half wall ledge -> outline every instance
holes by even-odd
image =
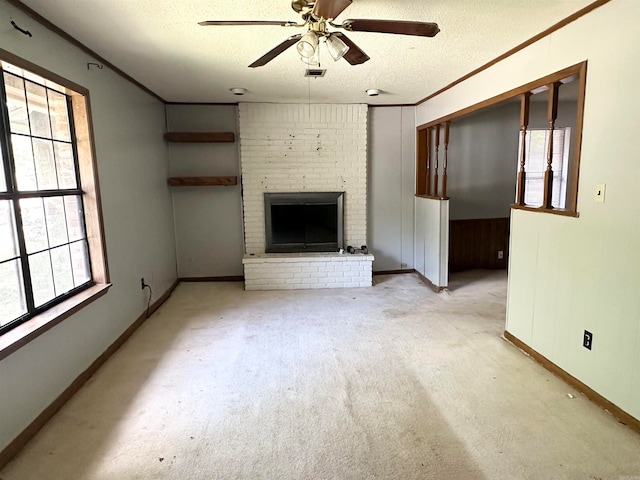
[[[245,280],[245,290],[281,290],[304,289],[339,288],[372,287],[372,264],[375,256],[371,254],[307,253],[276,253],[274,254],[248,254],[244,256],[243,261]]]

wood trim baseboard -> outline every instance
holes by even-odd
[[[610,413],[621,423],[640,433],[640,421],[620,408],[585,384],[567,372],[507,331],[505,330],[503,336],[504,339],[533,359],[547,370],[555,375],[572,387],[583,394],[596,404]]]
[[[129,327],[85,370],[46,408],[6,447],[0,453],[0,470],[6,466],[44,426],[80,389],[98,370],[134,333],[147,319],[147,314],[145,310],[136,320],[133,324]],[[149,314],[154,312],[169,298],[179,283],[177,279],[173,284],[149,309]]]
[[[434,284],[426,277],[418,271],[416,269],[415,273],[422,281],[424,283],[436,293],[439,293],[445,290],[446,290],[447,287],[437,286]]]
[[[612,0],[597,0],[548,28],[542,32],[529,39],[487,63],[463,76],[446,86],[417,102],[416,107],[450,89],[481,72],[522,50],[545,37],[564,27],[585,15],[611,1]]]
[[[244,282],[244,276],[219,276],[217,277],[183,277],[179,278],[179,282],[187,282],[191,283],[202,282]]]
[[[397,270],[391,270],[373,271],[372,274],[373,276],[382,275],[408,274],[415,273],[416,273],[416,269],[401,269]]]

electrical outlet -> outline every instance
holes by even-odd
[[[505,251],[501,250],[497,252],[497,255],[498,259],[504,259],[504,252]]]
[[[407,268],[407,264],[405,263],[401,263],[401,267],[402,269],[406,269]]]
[[[588,350],[592,350],[593,335],[592,333],[586,330],[584,331],[583,340],[583,347],[587,348]]]
[[[144,289],[146,285],[145,282],[144,278],[142,276],[141,281],[141,289]]]

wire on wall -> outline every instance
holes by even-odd
[[[145,283],[144,288],[149,288],[149,296],[148,301],[146,314],[146,318],[149,318],[150,312],[150,305],[153,293],[151,288],[150,285],[146,284]]]
[[[13,20],[11,20],[11,24],[15,29],[28,36],[31,37],[33,36],[31,32],[27,30],[23,29],[16,24]]]

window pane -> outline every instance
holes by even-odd
[[[4,325],[22,316],[27,312],[21,268],[19,260],[15,260],[0,264],[0,326]]]
[[[555,208],[565,208],[566,206],[568,171],[570,139],[571,127],[565,127],[554,131],[554,154],[552,166],[553,174],[553,185],[552,206]]]
[[[21,75],[27,80],[29,80],[38,84],[45,85],[47,81],[42,77],[41,76],[31,72],[30,71],[21,69],[21,71],[20,75]]]
[[[543,173],[546,168],[547,137],[547,130],[529,130],[527,133],[527,148],[525,166],[525,171],[528,173]]]
[[[8,63],[2,61],[2,68],[6,71],[40,84],[46,85],[49,88],[63,92],[65,88],[59,84],[35,74],[29,71]]]
[[[49,140],[33,139],[33,144],[37,178],[38,189],[41,190],[57,189],[57,178],[55,166],[55,162],[53,152],[53,143]]]
[[[82,285],[90,280],[90,273],[88,253],[86,241],[81,241],[70,244],[72,262],[72,266],[74,279],[74,284],[76,287]]]
[[[15,224],[15,220],[11,201],[5,200],[0,201],[0,262],[2,262],[19,256]]]
[[[34,255],[29,256],[29,264],[31,276],[35,306],[38,307],[55,298],[55,293],[49,251],[45,251]]]
[[[72,148],[70,144],[58,142],[54,142],[54,147],[59,188],[62,189],[72,189],[77,188],[77,186]]]
[[[67,110],[67,99],[65,95],[49,90],[48,95],[49,107],[52,131],[52,138],[65,141],[71,141],[68,111]]]
[[[53,271],[56,296],[60,296],[74,288],[74,281],[72,271],[70,252],[68,244],[51,250],[51,255]]]
[[[47,96],[45,87],[26,81],[27,100],[29,113],[29,117],[31,129],[31,135],[43,137],[47,138],[51,138],[51,131],[47,101]]]
[[[66,214],[68,235],[70,242],[85,238],[82,207],[81,208],[80,196],[65,196],[64,199]]]
[[[27,252],[30,253],[43,250],[49,247],[46,228],[43,201],[41,198],[20,199],[20,207]]]
[[[547,159],[549,143],[549,131],[543,129],[527,130],[526,160],[525,165],[526,176],[525,193],[525,203],[530,206],[541,206],[544,199],[544,177],[547,166]],[[566,176],[568,160],[567,155],[569,146],[565,142],[565,128],[553,130],[553,142],[552,167],[553,175],[552,206],[556,208],[564,208],[566,203]]]
[[[10,129],[12,133],[16,133],[29,134],[29,126],[24,89],[24,82],[21,78],[5,73],[4,75],[8,112],[9,110]]]
[[[37,186],[35,168],[31,140],[30,138],[18,135],[12,135],[12,144],[16,177],[17,177],[17,188],[22,191],[31,190],[37,190]]]
[[[43,199],[44,203],[45,212],[49,242],[49,247],[57,247],[57,246],[68,243],[67,230],[67,224],[65,216],[65,209],[62,197],[51,197]]]

